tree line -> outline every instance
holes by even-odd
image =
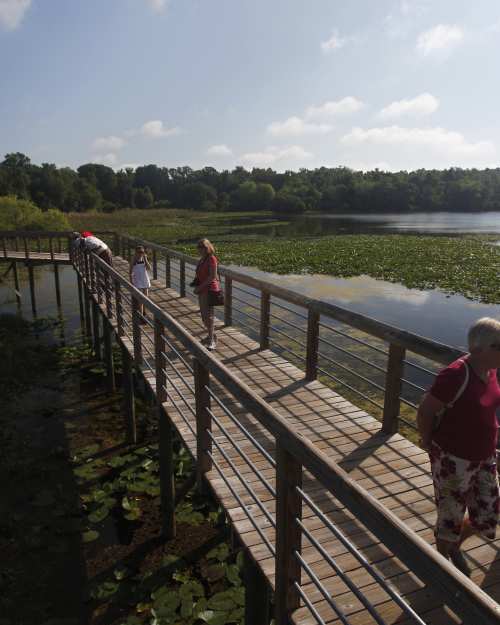
[[[239,166],[230,171],[207,167],[197,170],[187,167],[167,168],[152,164],[116,171],[106,165],[90,163],[82,165],[75,170],[46,163],[39,166],[32,163],[29,157],[21,153],[10,153],[0,164],[0,196],[14,196],[23,200],[30,200],[43,210],[58,209],[64,212],[105,211],[109,212],[122,208],[186,208],[205,211],[245,211],[270,210],[282,214],[298,214],[310,211],[333,213],[469,211],[474,212],[500,210],[500,168],[482,170],[453,168],[442,170],[425,170],[390,172],[376,170],[368,172],[355,171],[346,167],[307,169],[280,173],[268,168],[254,168],[250,171]]]

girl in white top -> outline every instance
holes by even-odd
[[[130,280],[133,285],[147,296],[148,296],[148,290],[151,285],[150,278],[148,272],[151,268],[151,267],[143,246],[136,246],[135,253],[130,265]],[[145,317],[146,315],[145,310],[143,305],[140,306],[141,314]]]

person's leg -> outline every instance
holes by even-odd
[[[147,297],[148,297],[148,292],[149,292],[147,288],[140,288],[141,292]],[[142,311],[143,316],[146,317],[146,310],[144,306],[145,305],[141,305]]]
[[[435,531],[437,551],[446,558],[450,558],[456,567],[466,575],[471,574],[459,549],[460,540],[464,524],[466,505],[466,500],[469,484],[465,470],[468,462],[445,452],[433,443],[430,455],[437,511]]]
[[[216,343],[214,329],[214,323],[215,319],[214,308],[213,306],[208,306],[207,317],[207,327],[208,333],[209,345],[215,348]]]
[[[496,529],[499,520],[500,500],[497,460],[495,455],[479,464],[472,472],[471,483],[467,499],[467,505],[469,516],[463,528],[460,542],[462,543],[470,537],[477,534],[489,540],[494,540],[496,536]]]
[[[198,298],[199,300],[200,313],[202,321],[208,332],[208,309],[209,311],[208,302],[208,294],[199,294]]]

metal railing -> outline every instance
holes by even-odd
[[[323,624],[335,617],[348,624],[350,616],[337,606],[322,576],[304,554],[303,537],[320,552],[320,564],[328,563],[361,604],[380,623],[385,622],[375,603],[361,590],[355,590],[356,585],[317,539],[308,524],[319,519],[350,554],[365,568],[388,598],[414,622],[423,623],[422,619],[367,560],[342,529],[342,524],[334,523],[307,491],[312,482],[345,507],[361,531],[370,531],[424,583],[432,587],[449,607],[468,623],[496,624],[500,613],[498,604],[461,574],[310,442],[294,430],[285,419],[209,352],[177,321],[131,285],[120,273],[95,256],[78,253],[75,262],[83,281],[96,297],[108,285],[113,285],[109,296],[129,297],[132,330],[131,345],[136,365],[150,381],[169,413],[171,405],[179,416],[183,438],[191,443],[200,480],[205,475],[222,481],[258,536],[262,547],[275,562],[275,616],[277,625],[287,625],[296,610],[307,610],[316,623]],[[123,320],[115,319],[117,334],[124,336]],[[142,305],[147,313],[146,324],[139,310]],[[332,617],[324,617],[325,604],[332,612]],[[194,358],[189,364],[188,355]]]
[[[166,410],[160,421],[160,429],[173,408],[181,421],[174,420],[186,444],[193,450],[198,478],[222,481],[259,537],[263,549],[274,562],[275,586],[275,617],[277,625],[288,625],[296,611],[305,611],[320,625],[335,618],[349,624],[350,613],[338,605],[328,586],[330,578],[315,567],[303,545],[303,537],[318,551],[320,565],[329,565],[356,600],[379,623],[385,622],[375,602],[353,582],[323,541],[318,539],[313,528],[320,522],[349,555],[365,568],[386,596],[414,622],[424,622],[411,606],[360,552],[355,540],[349,538],[349,523],[355,523],[355,532],[370,532],[466,623],[492,625],[499,622],[500,605],[459,572],[311,442],[293,429],[285,419],[198,342],[179,322],[136,289],[121,274],[95,255],[76,250],[73,261],[88,294],[97,302],[119,337],[132,352],[137,370],[142,372],[155,391],[158,401]],[[221,267],[227,295],[231,296],[233,281],[238,281],[260,293],[261,307],[260,323],[261,345],[268,340],[271,298],[292,304],[307,321],[305,348],[306,378],[313,379],[318,374],[320,318],[339,320],[388,343],[388,351],[377,345],[376,353],[387,358],[384,413],[399,400],[405,354],[410,351],[437,362],[447,362],[459,352],[337,307],[312,300]],[[155,245],[154,274],[160,279],[160,263],[164,252],[165,282],[171,280],[173,263],[179,263],[179,292],[186,291],[186,265],[192,266],[195,260]],[[348,513],[349,522],[343,522],[313,499],[318,490]],[[136,240],[118,235],[115,250],[125,256]],[[225,319],[230,322],[233,311],[230,296],[226,300]],[[161,491],[169,490],[161,473]],[[160,458],[163,451],[160,434]],[[147,317],[139,311],[143,306]]]

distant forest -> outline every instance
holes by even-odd
[[[109,212],[123,208],[186,208],[204,211],[246,211],[271,210],[284,215],[309,211],[328,213],[433,212],[437,211],[472,212],[500,210],[500,168],[482,170],[472,169],[422,170],[392,173],[376,170],[368,172],[354,171],[346,167],[307,169],[279,173],[269,168],[255,168],[249,171],[242,167],[220,172],[210,166],[196,171],[188,167],[167,168],[152,164],[118,171],[101,164],[84,164],[76,170],[47,163],[40,166],[32,164],[30,158],[20,153],[10,153],[0,164],[0,196],[13,196],[33,202],[43,210],[58,209],[64,212],[93,210]]]

